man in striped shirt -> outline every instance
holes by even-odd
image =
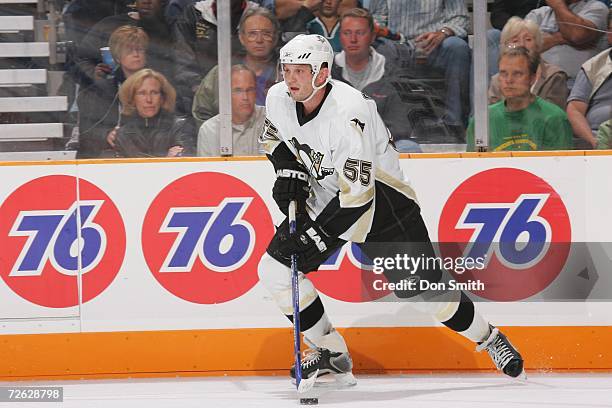
[[[411,48],[412,55],[422,54],[425,64],[444,72],[447,90],[448,119],[458,124],[466,125],[470,109],[470,85],[471,51],[466,40],[469,23],[469,18],[464,0],[371,0],[369,4],[370,10],[378,24],[388,26],[390,30],[403,34],[407,40],[407,46]]]

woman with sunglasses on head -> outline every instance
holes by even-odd
[[[147,65],[146,52],[149,42],[149,38],[142,28],[131,26],[122,26],[113,32],[109,41],[109,47],[112,58],[113,67],[107,64],[97,64],[95,71],[95,80],[93,84],[83,90],[79,95],[78,101],[79,111],[79,139],[78,158],[90,158],[114,156],[113,150],[117,129],[120,124],[120,105],[118,95],[119,88],[126,79]]]

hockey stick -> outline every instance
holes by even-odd
[[[301,358],[301,347],[299,295],[299,273],[297,263],[297,255],[292,253],[291,258],[292,299],[293,303],[293,318],[294,340],[295,373],[297,390],[298,394],[302,395],[310,391],[314,386],[318,374],[318,370],[310,378],[302,379]],[[291,201],[288,209],[289,231],[291,235],[295,234],[297,229],[296,220],[296,201]]]

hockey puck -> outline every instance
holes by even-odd
[[[300,401],[300,405],[317,405],[318,403],[318,398],[301,398]]]

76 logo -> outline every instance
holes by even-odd
[[[524,269],[534,266],[544,257],[550,244],[552,234],[549,222],[538,214],[549,198],[549,194],[523,194],[513,203],[476,203],[467,205],[457,223],[456,228],[461,229],[472,229],[473,233],[464,252],[464,257],[475,258],[483,257],[488,262],[491,258],[491,254],[495,253],[500,262],[516,269]]]
[[[179,233],[161,267],[159,272],[190,272],[193,267],[196,257],[210,270],[218,272],[230,272],[240,267],[249,259],[255,244],[255,231],[252,225],[242,218],[253,198],[225,198],[220,205],[213,207],[189,207],[171,208],[161,226],[159,232],[164,233]]]
[[[9,276],[40,276],[48,260],[57,271],[65,275],[74,276],[80,270],[82,274],[89,272],[99,264],[106,247],[106,235],[104,229],[93,221],[104,202],[103,200],[91,200],[73,204],[68,210],[21,211],[15,221],[8,236],[26,236],[27,240],[12,269]]]

